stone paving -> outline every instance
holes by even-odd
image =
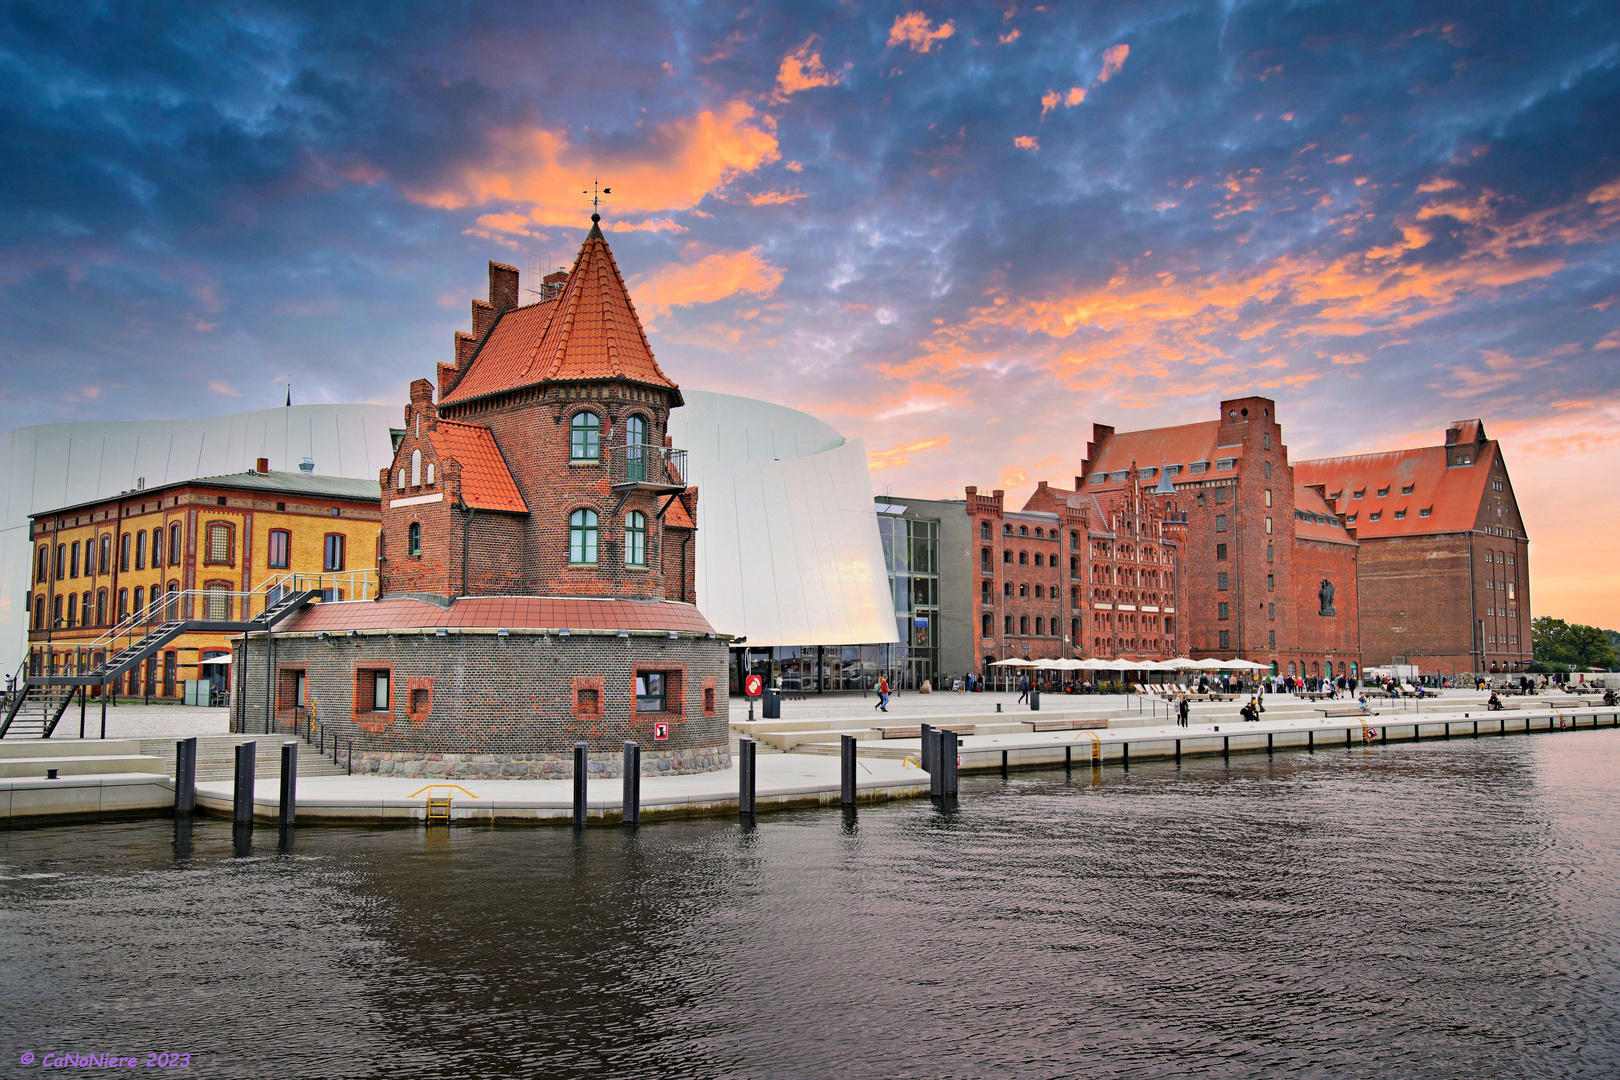
[[[167,704],[122,704],[115,706],[108,704],[106,738],[114,739],[180,738],[229,734],[228,709]],[[75,704],[65,713],[52,736],[52,741],[79,738],[79,707]],[[92,700],[85,707],[84,732],[87,739],[101,738],[101,711],[99,702]]]

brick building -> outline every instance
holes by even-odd
[[[624,740],[642,742],[647,772],[702,771],[727,765],[726,643],[695,608],[695,489],[686,485],[684,455],[666,435],[669,410],[681,403],[680,390],[657,364],[595,216],[592,227],[569,274],[548,276],[541,302],[520,306],[518,270],[491,262],[488,300],[472,301],[472,332],[455,334],[455,362],[438,366],[437,389],[425,379],[413,382],[395,460],[379,477],[383,498],[379,601],[367,605],[319,604],[274,635],[274,656],[247,665],[263,701],[266,664],[275,672],[277,719],[289,720],[313,698],[317,719],[354,740],[357,764],[378,772],[431,776],[543,776],[569,773],[573,742],[588,741],[596,770],[615,772]]]
[[[1173,652],[1259,662],[1278,674],[1355,675],[1361,666],[1357,601],[1358,546],[1355,538],[1319,495],[1297,484],[1271,399],[1250,397],[1222,401],[1216,420],[1122,434],[1105,425],[1095,425],[1074,493],[1039,487],[1029,505],[1076,496],[1095,498],[1119,521],[1124,507],[1127,527],[1138,512],[1147,538],[1164,538],[1152,545],[1115,531],[1112,549],[1137,548],[1135,566],[1098,566],[1114,574],[1111,598],[1091,601],[1097,617],[1110,616],[1124,641],[1174,637],[1173,648],[1160,648],[1144,655]],[[1167,552],[1173,583],[1151,593],[1161,611],[1144,617],[1143,574],[1154,569],[1139,562],[1143,551]],[[1136,611],[1121,610],[1121,601],[1133,592]],[[1173,605],[1179,618],[1169,619],[1164,607]],[[1099,559],[1107,545],[1093,547]]]
[[[1296,477],[1353,530],[1360,544],[1359,594],[1361,647],[1368,664],[1413,664],[1427,673],[1523,671],[1533,658],[1528,581],[1528,540],[1499,443],[1487,438],[1480,419],[1454,422],[1446,431],[1444,445],[1299,462]]]
[[[261,458],[253,471],[166,484],[32,515],[29,529],[34,541],[33,586],[30,594],[29,669],[35,675],[84,673],[105,657],[122,626],[141,621],[143,611],[162,612],[163,599],[200,589],[202,596],[167,603],[201,609],[174,613],[185,618],[246,619],[264,610],[267,588],[288,575],[328,576],[332,597],[373,597],[380,499],[371,481],[296,472],[271,471]],[[118,692],[174,699],[186,680],[206,679],[224,691],[229,665],[198,665],[198,661],[230,654],[241,641],[219,633],[187,633],[123,676]]]

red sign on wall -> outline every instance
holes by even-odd
[[[744,684],[745,695],[749,697],[759,697],[763,689],[763,680],[760,675],[754,674],[746,677]]]
[[[667,740],[669,737],[669,722],[655,722],[653,726],[653,736],[654,740]]]

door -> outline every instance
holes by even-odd
[[[924,681],[931,681],[933,676],[931,659],[924,657],[906,657],[902,659],[903,669],[903,687],[912,690],[919,689]]]
[[[201,664],[198,671],[204,673],[209,685],[209,705],[218,705],[226,703],[227,699],[230,664]],[[205,660],[229,655],[227,651],[218,649],[205,649],[201,658]]]
[[[163,654],[163,683],[162,696],[171,698],[175,696],[177,668],[177,653],[170,651]]]
[[[626,480],[641,482],[646,480],[646,420],[638,415],[631,415],[626,420],[625,426],[626,438]]]

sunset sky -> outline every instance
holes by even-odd
[[[491,258],[528,268],[570,263],[589,225],[591,180],[609,187],[603,222],[664,369],[685,386],[760,397],[808,410],[868,444],[878,491],[959,498],[964,484],[1007,488],[1018,506],[1037,479],[1071,482],[1094,420],[1126,429],[1212,418],[1221,395],[1271,393],[1295,459],[1440,442],[1448,420],[1479,416],[1504,448],[1532,540],[1533,612],[1620,628],[1620,11],[1614,4],[757,4],[214,3],[10,4],[0,16],[0,365],[0,429],[46,421],[214,415],[294,401],[403,401],[407,384],[447,359]]]

